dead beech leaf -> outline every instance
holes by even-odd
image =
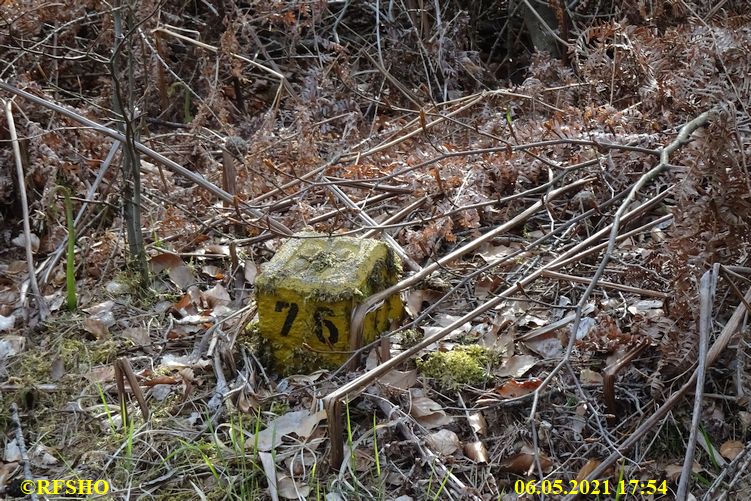
[[[165,375],[158,375],[153,377],[146,381],[142,382],[143,385],[148,387],[152,386],[161,385],[171,385],[180,383],[180,381],[174,377],[169,376]]]
[[[488,463],[489,459],[487,450],[483,442],[479,441],[474,442],[469,442],[464,445],[464,452],[465,456],[476,463]]]
[[[542,379],[536,378],[522,381],[514,380],[509,380],[500,387],[495,389],[496,393],[497,393],[504,398],[516,398],[531,393],[536,390],[542,382]]]
[[[585,384],[602,384],[603,380],[602,376],[599,372],[593,371],[590,369],[582,369],[580,376],[581,382]]]
[[[506,362],[497,372],[497,375],[501,377],[520,377],[522,376],[537,363],[537,359],[531,355],[512,355]]]
[[[429,435],[425,439],[426,446],[436,454],[444,456],[450,456],[461,447],[461,443],[456,433],[447,429],[442,429]]]
[[[100,319],[93,317],[88,318],[84,319],[83,326],[84,330],[89,333],[93,335],[97,340],[105,339],[109,337],[109,331],[108,327],[105,322]]]
[[[157,274],[166,269],[167,270],[184,265],[184,263],[181,257],[175,254],[169,253],[163,253],[152,257],[149,261],[149,265],[153,274]]]
[[[230,303],[231,299],[230,295],[224,287],[220,284],[216,284],[215,286],[203,293],[203,295],[207,302],[209,307],[213,308],[220,305],[225,306]]]
[[[517,242],[513,242],[508,246],[504,245],[494,246],[487,244],[482,246],[478,254],[487,264],[492,264],[506,258],[515,252],[523,248],[522,244]],[[529,253],[523,253],[515,257],[519,260]]]
[[[677,482],[680,478],[682,472],[683,464],[670,464],[666,466],[665,465],[664,470],[666,475],[666,479],[672,482]],[[692,472],[696,474],[700,473],[703,469],[700,464],[696,461],[694,461],[691,468]]]
[[[32,253],[36,253],[39,249],[40,245],[40,240],[38,236],[30,232],[29,237],[30,245]],[[26,244],[26,236],[23,232],[11,240],[14,245],[21,248],[25,248]]]
[[[720,454],[727,459],[731,461],[735,459],[744,449],[744,445],[742,442],[735,440],[730,440],[723,443],[720,448]]]
[[[111,312],[115,304],[113,300],[110,300],[98,303],[81,310],[93,316],[100,315]]]
[[[282,444],[282,438],[294,432],[300,439],[307,439],[321,420],[325,418],[325,411],[320,411],[316,413],[312,413],[306,410],[300,410],[287,413],[269,422],[266,428],[258,433],[257,440],[258,451],[270,451]],[[256,436],[250,436],[245,444],[245,448],[252,448],[256,443]]]
[[[0,485],[6,485],[18,466],[19,463],[15,461],[11,462],[5,463],[0,463]]]
[[[51,365],[50,372],[50,379],[53,381],[57,381],[62,378],[65,373],[64,362],[62,358],[58,356],[54,360]]]
[[[185,290],[196,283],[196,279],[191,269],[186,264],[168,269],[168,275],[171,281],[181,290]]]
[[[389,387],[405,391],[414,386],[417,381],[417,371],[413,369],[414,370],[405,371],[393,370],[388,372],[379,378],[378,377],[378,382]]]
[[[551,331],[551,332],[541,335],[529,340],[524,341],[524,345],[532,351],[547,359],[559,357],[563,352],[563,347],[560,339],[555,331]]]
[[[255,280],[258,273],[258,268],[254,261],[250,260],[246,260],[244,264],[244,276],[247,283],[253,285],[255,284]]]
[[[114,367],[112,364],[92,368],[88,373],[84,374],[84,377],[93,383],[100,383],[109,382],[114,380]]]
[[[405,306],[409,314],[413,317],[417,316],[420,312],[422,310],[422,306],[425,294],[425,291],[421,290],[411,290],[406,296]]]
[[[184,262],[180,256],[169,253],[162,253],[150,259],[149,264],[153,273],[157,274],[162,271],[166,270],[171,281],[179,288],[183,290],[196,283],[196,279],[192,271]]]
[[[125,338],[133,342],[136,347],[139,347],[150,344],[150,340],[149,333],[147,329],[142,327],[131,327],[123,330],[122,335]]]
[[[3,456],[5,461],[12,462],[19,462],[22,458],[22,453],[18,443],[15,438],[6,443]]]
[[[310,487],[306,484],[302,482],[299,482],[287,475],[283,475],[278,478],[277,485],[277,490],[279,497],[287,499],[307,499],[310,492]]]
[[[500,471],[514,473],[520,475],[525,475],[529,473],[534,466],[535,456],[528,447],[523,447],[520,452],[509,457],[500,463]],[[539,454],[540,465],[543,471],[547,473],[553,465],[553,462],[543,454]]]
[[[468,421],[470,425],[475,433],[484,435],[487,431],[487,423],[482,413],[480,412],[473,412],[468,417]]]
[[[210,265],[206,264],[206,265],[201,266],[201,273],[217,280],[222,280],[225,276],[223,269],[219,267],[214,265]]]
[[[601,461],[592,459],[589,459],[579,471],[576,477],[576,481],[580,482],[586,478],[595,468],[601,464]]]
[[[8,335],[0,338],[0,360],[1,360],[7,357],[15,356],[24,351],[25,346],[28,338],[25,336]]]
[[[221,257],[230,257],[230,251],[229,246],[225,245],[215,244],[210,244],[205,246],[203,250],[204,254],[215,255]]]
[[[0,332],[7,331],[11,330],[14,326],[15,321],[16,317],[12,315],[6,316],[0,315]]]
[[[488,297],[488,295],[502,284],[504,280],[502,275],[493,275],[489,276],[485,276],[478,279],[475,284],[475,295],[477,299],[482,300]]]
[[[447,415],[440,404],[429,398],[421,396],[414,396],[411,401],[410,414],[422,425],[429,429],[436,428],[447,425],[453,421],[451,417]]]

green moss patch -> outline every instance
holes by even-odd
[[[417,360],[418,369],[426,376],[433,379],[444,389],[455,390],[464,385],[481,385],[490,379],[489,367],[496,362],[497,358],[493,352],[479,345],[468,345],[457,347],[451,351],[430,353],[424,360]]]

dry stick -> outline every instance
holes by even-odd
[[[405,439],[410,443],[415,445],[420,453],[420,457],[428,464],[437,468],[441,477],[447,479],[447,483],[464,496],[459,499],[469,499],[475,501],[479,501],[482,499],[470,491],[468,487],[447,468],[439,456],[434,453],[429,447],[425,446],[418,436],[407,426],[406,421],[411,418],[400,407],[395,405],[385,398],[375,393],[370,393],[383,413],[391,421],[392,415],[397,414],[396,423],[396,427]]]
[[[676,495],[676,499],[687,499],[689,489],[698,430],[701,417],[704,392],[704,383],[706,372],[706,360],[709,336],[712,324],[712,311],[716,288],[716,284],[719,272],[719,263],[715,263],[711,271],[705,272],[701,277],[699,290],[700,298],[699,343],[699,351],[698,366],[696,370],[697,377],[693,412],[689,437],[684,458],[684,462]]]
[[[474,99],[446,115],[426,123],[422,126],[411,131],[393,140],[375,147],[365,152],[355,154],[344,157],[341,161],[350,161],[374,154],[396,145],[414,136],[427,131],[429,129],[443,122],[447,118],[465,111],[484,98],[484,94],[480,94]]]
[[[11,420],[15,428],[15,440],[20,452],[24,471],[24,480],[29,481],[33,481],[33,477],[23,435],[23,432],[17,406],[14,401],[10,406]],[[37,501],[38,498],[35,489],[31,489],[31,493],[30,493],[32,501]]]
[[[121,144],[117,139],[112,144],[107,156],[101,166],[96,178],[87,191],[86,198],[87,202],[83,203],[74,220],[74,227],[78,225],[90,203],[88,200],[93,200],[97,189],[109,168],[112,161]],[[62,241],[58,246],[54,254],[41,264],[38,270],[39,273],[46,269],[40,280],[43,286],[47,282],[55,266],[65,251],[67,245],[66,241]]]
[[[95,122],[61,106],[51,101],[40,98],[30,93],[8,84],[0,80],[0,89],[22,97],[44,107],[59,113],[92,129],[118,141],[125,142],[126,138],[123,134]],[[186,178],[215,195],[219,199],[232,203],[235,200],[233,196],[202,177],[139,142],[134,141],[136,150],[161,163],[174,172]],[[245,209],[254,216],[260,219],[265,219],[270,228],[284,235],[291,235],[292,231],[283,224],[256,210],[246,204],[242,204]]]
[[[452,324],[426,339],[405,352],[377,367],[336,391],[328,395],[323,399],[329,424],[329,435],[332,446],[330,464],[335,465],[341,464],[341,455],[343,450],[340,399],[361,391],[375,379],[386,373],[403,361],[409,358],[430,344],[436,342],[460,326],[496,306],[512,295],[517,289],[530,283],[540,276],[547,269],[557,268],[588,255],[590,252],[581,252],[579,246],[575,246],[564,253],[555,261],[532,273],[501,293],[497,297],[474,310]],[[627,221],[639,217],[652,206],[653,202],[649,202],[624,215],[623,220]],[[644,229],[670,219],[673,215],[667,215],[662,218],[651,222],[638,229],[618,237],[618,241],[629,237]],[[607,232],[608,228],[604,229],[588,238],[586,242],[590,243]],[[658,201],[664,198],[664,193],[654,198]]]
[[[229,55],[233,57],[249,64],[270,74],[281,81],[277,90],[272,107],[275,108],[278,106],[281,96],[281,92],[283,88],[287,90],[293,98],[298,99],[284,75],[276,71],[257,62],[243,56],[230,52]],[[163,33],[172,37],[192,44],[215,53],[219,52],[218,48],[174,32],[165,28],[160,27],[152,30],[152,34]]]
[[[443,329],[421,341],[405,351],[362,375],[324,397],[323,401],[327,414],[331,444],[331,455],[330,464],[335,467],[341,464],[343,449],[341,414],[341,400],[360,392],[377,378],[385,374],[429,345],[438,341],[463,324],[486,312],[507,299],[517,290],[540,276],[541,269],[524,278],[501,293],[496,297],[473,310]],[[529,217],[550,201],[566,192],[590,181],[590,179],[583,179],[553,191],[541,201],[537,202],[509,221],[425,268],[419,273],[382,292],[371,296],[353,310],[350,337],[355,337],[355,328],[362,335],[362,320],[366,312],[381,301],[404,288],[412,286],[448,262],[455,259],[476,248],[486,241],[512,228]],[[565,253],[566,257],[574,254]]]
[[[569,225],[570,221],[554,231],[540,237],[523,248],[516,251],[463,277],[461,281],[434,303],[427,308],[408,324],[401,327],[400,330],[416,326],[432,312],[439,307],[444,299],[462,287],[473,278],[521,255],[526,253]],[[672,219],[673,215],[669,214],[647,223],[618,237],[619,242],[634,236]],[[629,221],[638,218],[663,199],[667,193],[662,193],[624,216],[624,221]],[[600,246],[595,246],[588,250],[576,253],[570,259],[555,263],[555,268],[560,268],[571,262],[579,260],[595,252]],[[591,243],[600,235],[607,233],[610,227],[606,227],[597,234],[593,235],[586,240]],[[354,360],[359,353],[381,341],[376,341],[358,350],[350,360]],[[576,316],[571,314],[566,323],[571,323]],[[588,306],[583,309],[584,315],[589,313]],[[535,330],[535,335],[541,335],[540,330]],[[545,270],[553,268],[551,263]],[[602,246],[607,246],[606,241]],[[580,218],[576,217],[574,221]]]
[[[430,197],[425,196],[404,207],[395,214],[376,226],[380,228],[374,228],[369,230],[363,234],[363,238],[368,238],[384,231],[385,227],[396,223],[401,220],[413,211],[421,207]]]
[[[657,291],[649,290],[600,280],[599,285],[603,287],[650,297],[655,297],[664,299],[669,297],[669,294]],[[543,273],[543,276],[581,283],[591,283],[592,279],[590,278],[571,275],[548,270]]]
[[[12,100],[3,100],[8,128],[11,140],[15,163],[22,208],[26,258],[27,263],[28,277],[39,311],[39,317],[40,321],[44,322],[49,313],[48,307],[40,290],[36,278],[33,254],[31,246],[31,237],[30,220],[23,167],[18,139],[14,122],[14,118],[12,112]],[[25,294],[22,294],[19,303],[23,306]],[[28,322],[28,317],[24,319]]]
[[[340,161],[340,154],[336,154],[322,165],[301,176],[300,176],[289,182],[273,190],[264,193],[249,202],[250,205],[257,205],[262,201],[271,197],[279,193],[284,193],[285,190],[316,175],[323,173],[327,169]]]
[[[734,458],[728,466],[724,468],[714,480],[703,496],[702,501],[724,501],[727,497],[730,490],[734,484],[738,482],[743,475],[747,475],[751,465],[751,442],[748,442],[743,451]],[[724,478],[730,474],[734,469],[735,475],[724,485],[725,491],[719,496],[715,496],[716,490],[724,483]]]
[[[350,339],[352,352],[360,348],[362,337],[362,330],[364,319],[367,313],[393,294],[417,284],[422,280],[452,261],[476,249],[486,242],[522,223],[552,200],[556,199],[560,195],[580,186],[589,183],[593,178],[584,178],[552,191],[547,196],[533,204],[510,220],[488,232],[482,236],[473,240],[424,268],[419,272],[382,291],[370,296],[359,305],[353,308],[350,325]]]
[[[678,404],[687,393],[695,389],[695,385],[698,375],[698,367],[686,383],[677,391],[645,421],[633,431],[631,435],[619,445],[619,449],[605,459],[587,476],[586,480],[592,480],[601,478],[605,471],[613,465],[627,451],[643,438],[657,423],[666,416],[674,406]],[[743,319],[749,312],[742,300],[707,354],[706,368],[711,367],[719,358],[740,326]],[[745,295],[745,301],[751,301],[751,287]],[[572,501],[577,496],[571,495],[564,500]]]
[[[369,216],[363,209],[359,207],[335,184],[331,184],[327,187],[334,195],[350,209],[356,212],[359,217],[367,224],[376,227],[378,223]],[[394,239],[388,234],[384,232],[383,237],[386,242],[394,251],[408,266],[413,271],[418,272],[422,269],[420,265],[414,261]],[[330,181],[325,177],[323,178],[327,181]]]
[[[634,201],[639,190],[668,168],[670,154],[688,141],[691,134],[698,128],[707,122],[711,111],[706,111],[686,124],[681,130],[675,140],[659,151],[660,159],[659,163],[642,176],[635,184],[616,212],[611,227],[607,248],[591,281],[577,305],[576,316],[572,330],[573,334],[577,332],[581,321],[582,309],[588,300],[605,270],[614,249],[618,234],[621,219],[629,204]],[[537,429],[534,423],[537,407],[541,393],[563,367],[568,364],[576,342],[576,335],[571,335],[566,350],[561,360],[535,390],[530,416],[534,449],[536,453],[538,449],[537,436]],[[538,471],[542,477],[542,469],[539,463],[539,455],[535,453],[535,461]]]

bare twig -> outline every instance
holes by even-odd
[[[9,131],[16,168],[16,173],[18,179],[23,218],[24,238],[28,275],[28,279],[32,289],[39,312],[39,317],[40,321],[44,322],[49,314],[49,309],[41,292],[36,278],[31,238],[30,219],[23,166],[12,110],[12,100],[2,100],[4,108]],[[25,303],[22,295],[20,300],[21,304]],[[24,320],[28,321],[28,317]]]
[[[118,141],[125,142],[126,138],[123,134],[95,122],[49,100],[41,98],[4,82],[0,80],[0,89],[22,97],[44,107],[59,113]],[[167,167],[172,171],[188,179],[211,193],[221,200],[230,202],[234,202],[234,197],[201,176],[189,170],[139,142],[134,140],[135,149]],[[270,228],[284,235],[291,235],[292,231],[277,221],[245,204],[241,204],[247,211],[257,218],[265,220]]]
[[[699,291],[700,299],[699,344],[698,366],[696,370],[696,389],[694,395],[694,405],[691,424],[690,433],[684,457],[684,462],[676,495],[676,499],[688,499],[689,489],[692,471],[694,454],[699,426],[702,413],[702,403],[704,395],[704,383],[706,372],[706,359],[709,339],[712,323],[712,312],[717,280],[719,272],[719,263],[715,263],[712,270],[704,273],[701,278]]]
[[[686,383],[678,390],[670,396],[666,402],[655,411],[630,434],[619,446],[618,450],[613,452],[606,458],[587,476],[587,480],[598,479],[633,446],[637,443],[661,420],[680,402],[687,393],[695,389],[698,375],[698,367]],[[707,354],[706,368],[711,367],[718,359],[738,330],[744,318],[750,312],[742,301],[737,307]],[[745,301],[751,301],[751,288],[744,295]],[[572,495],[563,499],[571,501],[577,496]]]
[[[621,220],[629,205],[634,201],[639,190],[645,186],[669,167],[669,155],[688,141],[691,134],[698,128],[704,125],[709,119],[712,110],[703,113],[685,125],[675,139],[660,151],[660,160],[658,164],[643,175],[634,185],[616,212],[611,226],[607,249],[603,254],[601,261],[589,285],[578,302],[576,310],[576,318],[571,332],[577,332],[582,318],[582,310],[598,283],[606,268],[615,246],[618,236]],[[553,369],[535,391],[535,395],[530,413],[531,426],[534,445],[537,452],[537,428],[534,424],[537,407],[541,393],[563,367],[568,364],[576,342],[576,336],[571,335],[566,350],[561,360]],[[538,472],[543,473],[536,455],[535,455]]]
[[[24,480],[29,481],[33,481],[33,477],[30,466],[30,463],[23,435],[23,432],[17,406],[15,402],[10,404],[11,421],[15,428],[15,440],[21,455],[21,460],[23,464],[24,474]],[[35,489],[31,489],[31,493],[30,493],[32,501],[37,501],[38,498]]]

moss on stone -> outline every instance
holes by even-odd
[[[435,352],[428,355],[426,359],[417,361],[417,366],[424,375],[435,380],[442,389],[455,390],[464,385],[480,385],[491,378],[487,368],[495,362],[496,358],[492,351],[478,345],[468,345],[459,347],[447,352]]]

